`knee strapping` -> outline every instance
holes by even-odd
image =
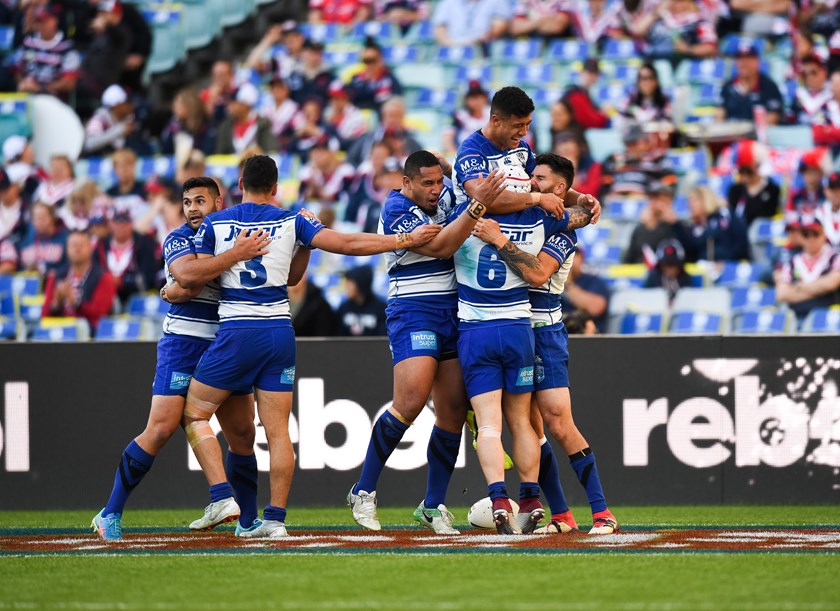
[[[205,440],[215,438],[212,429],[207,420],[198,420],[186,424],[184,428],[188,441],[191,447],[194,448],[200,443]]]
[[[490,438],[501,439],[502,434],[501,430],[489,425],[483,425],[478,428],[478,439],[485,438]]]
[[[188,418],[193,418],[201,420],[208,420],[215,414],[219,407],[219,404],[199,399],[192,394],[188,393],[185,407],[184,416]]]

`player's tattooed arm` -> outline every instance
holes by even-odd
[[[542,253],[536,257],[521,250],[502,233],[498,223],[492,219],[482,218],[477,223],[472,233],[481,240],[496,247],[500,257],[516,275],[521,278],[531,286],[536,287],[542,286],[546,281],[559,267],[559,263],[552,256]]]
[[[527,270],[539,270],[541,263],[538,258],[522,251],[512,241],[508,240],[501,246],[497,248],[500,256],[508,265],[514,273],[527,282],[528,281],[527,274]]]
[[[593,218],[593,211],[584,207],[584,206],[577,204],[566,209],[569,215],[568,231],[582,228],[591,223]]]

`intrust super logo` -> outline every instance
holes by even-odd
[[[0,426],[0,458],[4,458],[5,470],[9,472],[28,472],[30,468],[29,429],[29,384],[25,382],[7,382],[4,386],[4,418]]]
[[[738,467],[758,466],[787,467],[799,461],[838,468],[840,462],[840,359],[824,358],[792,358],[779,360],[737,359],[697,359],[674,372],[687,392],[696,394],[677,402],[665,397],[652,399],[625,399],[623,403],[623,445],[625,466],[645,466],[649,464],[650,436],[657,427],[665,427],[668,448],[679,461],[692,467],[703,468],[719,465],[733,458]]]

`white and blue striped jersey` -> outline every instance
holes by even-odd
[[[545,252],[558,261],[560,268],[539,288],[529,288],[529,297],[531,305],[531,322],[533,326],[553,325],[562,321],[561,296],[575,256],[577,241],[577,236],[575,230],[554,234],[544,244],[540,252]]]
[[[518,147],[508,150],[501,150],[484,136],[480,131],[476,131],[464,140],[458,150],[454,164],[454,189],[458,206],[469,199],[463,184],[469,180],[488,175],[498,167],[507,174],[506,187],[516,191],[530,192],[530,176],[536,166],[536,158],[530,147],[525,141],[521,141]]]
[[[196,252],[217,255],[231,249],[239,232],[264,229],[272,239],[267,248],[269,254],[236,264],[220,276],[221,290],[219,305],[219,318],[222,328],[250,328],[287,326],[291,324],[287,287],[288,275],[296,244],[308,246],[313,238],[324,226],[316,220],[266,204],[244,203],[207,216],[195,236]]]
[[[188,336],[212,341],[219,326],[218,308],[220,289],[219,280],[215,279],[205,285],[197,296],[184,303],[171,304],[163,323],[163,332],[167,334]],[[183,226],[171,232],[164,241],[162,248],[167,282],[173,282],[174,278],[169,270],[171,263],[185,255],[196,255],[193,239],[196,233],[186,222]]]
[[[500,256],[495,246],[486,243],[474,236],[470,236],[454,255],[455,268],[458,286],[458,317],[462,323],[481,323],[509,319],[531,319],[531,308],[527,283],[510,269]],[[537,207],[505,215],[487,215],[499,223],[501,230],[518,248],[536,257],[549,236],[567,230],[569,219],[567,212],[560,221]],[[453,218],[465,210],[467,204],[461,204],[456,209]]]
[[[423,305],[433,308],[455,309],[457,302],[457,289],[453,262],[451,258],[441,259],[419,254],[407,249],[387,252],[385,256],[389,278],[388,299],[390,308],[406,305]],[[451,188],[445,186],[439,197],[436,213],[430,215],[398,191],[392,190],[385,202],[379,220],[378,233],[388,235],[407,233],[424,224],[437,224],[445,226],[454,207],[454,195]]]

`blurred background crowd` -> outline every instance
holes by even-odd
[[[528,141],[536,152],[554,151],[576,164],[575,188],[601,198],[604,220],[579,232],[581,246],[563,299],[571,332],[659,333],[840,332],[840,3],[835,0],[401,0],[186,0],[177,4],[152,0],[0,0],[0,144],[0,335],[8,339],[155,338],[166,306],[156,294],[164,279],[160,244],[182,222],[179,185],[189,177],[210,174],[219,180],[227,207],[239,203],[238,166],[251,154],[268,153],[276,159],[280,173],[279,206],[309,208],[336,229],[376,231],[380,207],[390,189],[401,188],[403,159],[423,147],[453,159],[460,141],[487,121],[492,92],[505,84],[523,87],[537,104]],[[289,291],[297,335],[383,335],[387,277],[382,257],[358,259],[314,252],[305,281]],[[44,100],[72,111],[64,123],[49,122]]]

